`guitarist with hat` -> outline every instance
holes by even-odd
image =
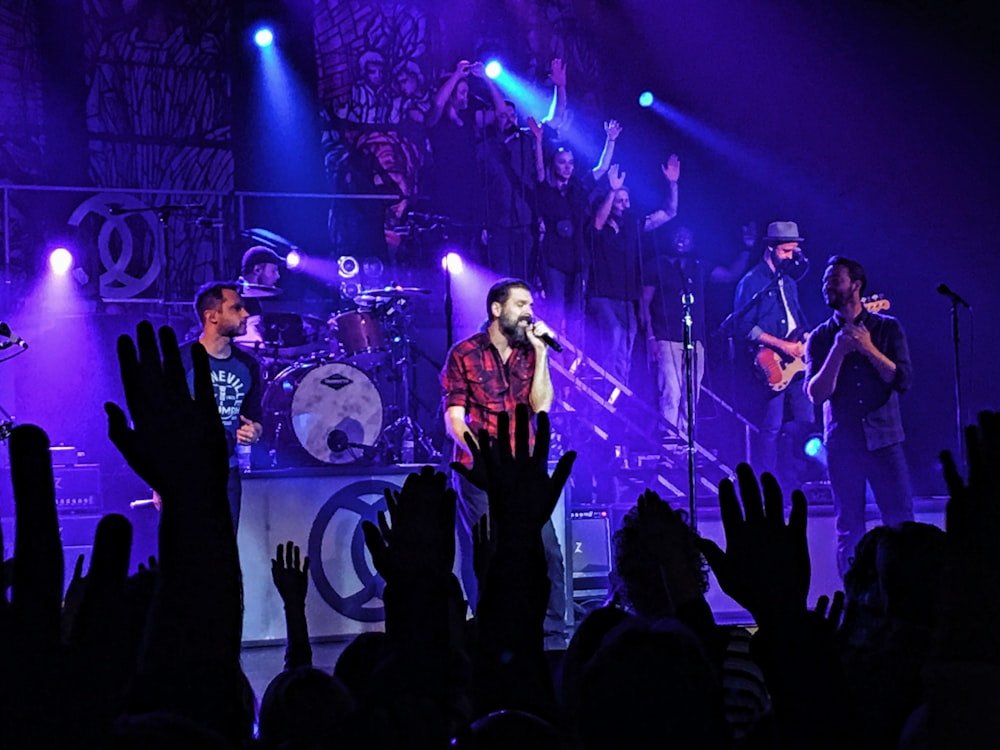
[[[768,226],[762,259],[744,275],[737,287],[735,301],[737,332],[756,347],[755,366],[769,388],[756,389],[763,400],[763,414],[758,423],[759,433],[754,441],[752,461],[756,470],[770,472],[787,481],[795,482],[789,455],[783,465],[778,461],[778,438],[786,422],[794,422],[795,426],[785,430],[791,434],[807,434],[815,420],[815,410],[801,387],[805,347],[800,333],[810,330],[799,302],[796,276],[802,276],[806,267],[799,245],[805,239],[800,235],[797,223],[792,221],[773,221]]]

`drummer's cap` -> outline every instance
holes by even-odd
[[[284,267],[285,262],[284,259],[271,249],[263,246],[253,246],[246,251],[243,256],[241,269],[243,274],[251,272],[256,265],[269,263]]]

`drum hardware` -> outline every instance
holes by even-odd
[[[282,294],[283,290],[277,287],[252,283],[241,280],[238,284],[239,294],[244,298],[269,298]]]
[[[412,342],[405,328],[407,316],[403,315],[399,319],[398,329],[392,340],[399,345],[399,356],[393,358],[393,366],[390,371],[399,375],[398,380],[401,396],[400,401],[401,415],[384,430],[384,438],[390,450],[394,460],[400,463],[415,463],[421,458],[428,463],[438,463],[442,456],[435,447],[426,432],[412,416],[411,392],[414,375],[414,361],[412,355]]]

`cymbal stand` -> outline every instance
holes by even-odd
[[[418,455],[424,456],[427,463],[438,463],[442,456],[436,449],[427,433],[413,417],[412,412],[411,392],[414,375],[414,365],[411,348],[411,340],[406,329],[406,314],[400,315],[399,336],[395,337],[399,342],[399,358],[394,357],[393,366],[400,374],[401,402],[401,414],[384,432],[393,454],[398,457],[400,463],[415,463]],[[412,442],[413,457],[406,455],[411,449],[407,442]],[[398,302],[405,304],[405,299]]]
[[[14,419],[1,404],[0,406],[0,442],[4,442],[8,439],[14,426]]]

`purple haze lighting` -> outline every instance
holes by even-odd
[[[73,262],[73,257],[69,250],[64,247],[57,247],[50,252],[49,259],[49,264],[52,271],[57,275],[64,276],[71,269]]]
[[[442,270],[447,270],[454,275],[460,275],[464,269],[464,264],[461,256],[454,252],[450,252],[441,259]]]
[[[292,250],[287,255],[285,259],[286,267],[290,270],[296,270],[301,264],[303,259],[301,254],[297,250]]]

